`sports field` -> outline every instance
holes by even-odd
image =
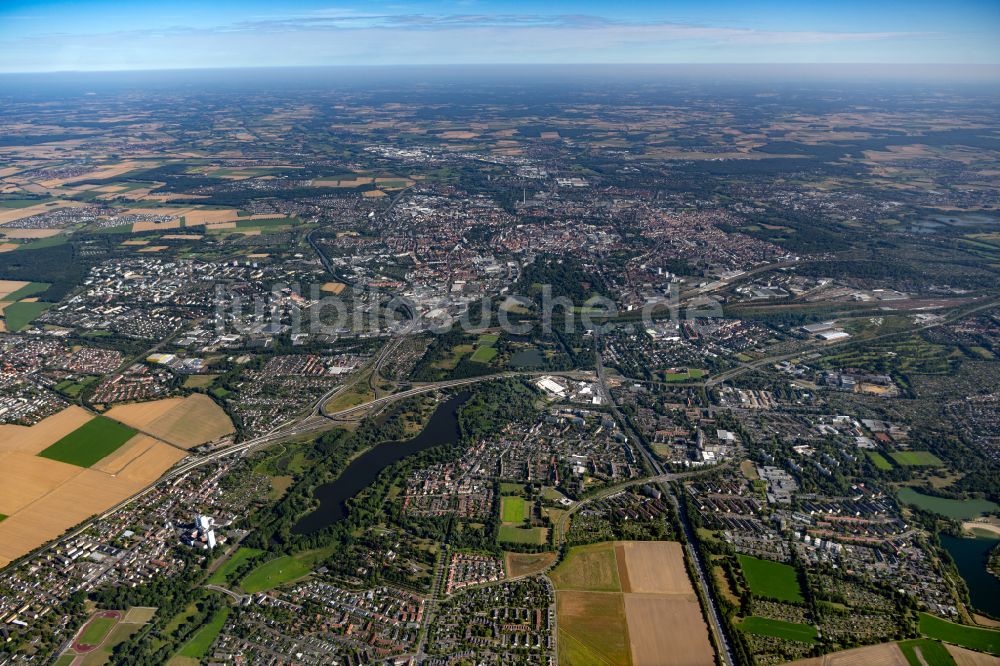
[[[80,644],[92,646],[99,645],[117,622],[116,617],[96,617],[87,624],[79,639]]]
[[[744,576],[751,591],[755,595],[784,601],[799,602],[804,602],[796,571],[792,566],[774,561],[760,559],[740,554],[739,559]]]
[[[889,454],[892,459],[898,464],[904,466],[942,466],[942,461],[929,451],[907,451],[905,452],[894,452]]]
[[[754,616],[749,616],[737,625],[745,632],[760,635],[776,637],[806,643],[816,643],[817,631],[813,626]]]
[[[892,465],[880,453],[872,451],[867,451],[866,454],[877,469],[884,471],[889,471],[893,469]]]
[[[528,509],[530,505],[522,498],[517,496],[503,496],[501,499],[501,522],[518,525],[524,522],[528,516]]]
[[[543,527],[538,527],[524,528],[507,525],[501,525],[499,531],[498,540],[502,542],[511,543],[538,544],[545,544],[547,537],[547,528]]]
[[[97,416],[42,451],[37,455],[81,467],[90,467],[117,449],[136,434],[135,430],[116,421],[102,416]]]
[[[925,636],[963,647],[996,655],[1000,655],[1000,631],[957,624],[942,619],[926,613],[920,613],[919,620],[919,632]]]

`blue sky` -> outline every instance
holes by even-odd
[[[302,0],[268,1],[254,0],[228,1],[0,0],[0,72],[163,69],[220,67],[508,63],[903,63],[1000,64],[1000,0],[900,1],[854,0],[820,3],[811,0],[729,1],[571,1],[522,2],[495,0],[458,0],[450,2],[347,2]]]

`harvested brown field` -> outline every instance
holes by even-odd
[[[80,467],[18,451],[0,453],[0,514],[11,516],[80,472]]]
[[[161,222],[145,221],[141,221],[133,223],[132,228],[133,233],[181,228],[181,223],[179,217]]]
[[[162,251],[169,248],[167,246],[160,245],[158,246],[150,246],[144,247],[138,250],[138,252],[143,253],[153,253]]]
[[[149,244],[150,242],[149,240],[135,239],[127,240],[122,243],[123,246],[144,246]]]
[[[964,648],[948,644],[944,645],[953,658],[957,666],[1000,666],[1000,658],[989,654],[974,651]]]
[[[34,426],[0,425],[0,452],[11,451],[20,451],[33,455],[41,451],[93,418],[92,414],[77,406],[71,406],[38,422]]]
[[[339,282],[326,282],[321,286],[321,291],[338,295],[343,292],[347,285],[343,283]]]
[[[0,525],[0,566],[27,553],[90,517],[106,510],[158,479],[164,472],[185,456],[185,452],[141,433],[135,436],[115,452],[89,469],[84,469],[22,451],[0,451],[0,512],[9,516]]]
[[[0,227],[0,234],[11,239],[34,239],[51,237],[62,233],[62,229],[35,229],[23,228]]]
[[[552,577],[556,589],[559,636],[559,662],[565,664],[618,663],[642,666],[697,666],[714,663],[714,653],[696,594],[688,577],[681,544],[674,542],[640,542],[626,541],[591,545],[572,549]],[[621,592],[603,582],[608,576],[598,574],[597,555],[606,556],[600,562],[618,576]],[[626,645],[617,644],[624,638]]]
[[[371,190],[363,192],[363,196],[367,198],[374,198],[387,196],[386,193],[380,190]]]
[[[6,296],[29,284],[29,282],[12,280],[0,280],[0,302]]]
[[[0,253],[9,252],[18,249],[19,245],[12,243],[0,243]]]
[[[199,240],[205,237],[201,234],[167,234],[160,237],[164,240]]]
[[[186,456],[184,451],[165,443],[151,439],[153,444],[139,456],[128,463],[118,472],[114,476],[118,479],[131,483],[138,483],[142,487],[151,483],[161,476],[164,472]]]
[[[517,577],[535,574],[545,570],[556,561],[557,553],[523,553],[507,552],[504,557],[505,561],[505,567],[508,577]]]
[[[885,643],[851,649],[811,658],[789,662],[789,666],[908,666],[908,662],[896,643]]]
[[[624,594],[624,601],[633,666],[698,666],[714,663],[714,654],[697,599],[676,595],[645,594]]]
[[[133,403],[116,406],[107,412],[107,416],[139,430],[146,430],[146,425],[184,402],[184,398],[174,397],[154,401]]]
[[[357,177],[353,179],[321,179],[313,180],[313,186],[329,187],[352,188],[373,183],[373,177]]]
[[[618,560],[619,570],[624,592],[651,594],[694,595],[694,591],[686,571],[681,543],[676,542],[653,541],[649,542],[622,542],[616,546],[616,553],[620,550],[624,553],[627,575],[622,577],[622,559]]]
[[[111,475],[115,475],[132,462],[144,454],[158,441],[148,435],[137,434],[116,450],[95,464],[91,468]]]
[[[123,405],[112,408],[106,415],[112,418],[176,446],[188,449],[236,432],[227,414],[209,397],[197,393],[184,398],[171,398],[149,402]]]

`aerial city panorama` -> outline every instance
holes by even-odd
[[[219,1],[12,0],[0,4],[0,666],[201,665],[364,666],[1000,666],[1000,3],[979,0],[862,2],[577,0]]]

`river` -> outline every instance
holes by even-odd
[[[1000,618],[1000,579],[988,572],[987,565],[989,553],[998,544],[998,540],[989,538],[960,538],[942,534],[940,538],[942,544],[952,557],[960,574],[968,587],[972,606],[977,610],[985,612],[992,616]]]
[[[462,392],[449,398],[438,406],[421,432],[409,440],[382,443],[370,449],[352,461],[336,480],[317,487],[313,495],[320,503],[319,507],[299,520],[291,530],[296,534],[312,534],[342,520],[347,516],[346,502],[372,483],[385,468],[413,454],[441,444],[456,444],[460,438],[458,423],[458,408],[472,396],[469,392]]]

